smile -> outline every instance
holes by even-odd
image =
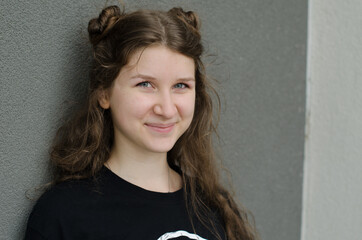
[[[150,123],[146,123],[145,126],[149,129],[156,132],[161,133],[168,133],[172,131],[175,125],[175,123],[166,124]]]

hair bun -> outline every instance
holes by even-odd
[[[103,9],[98,18],[91,19],[89,22],[88,26],[88,30],[90,42],[94,45],[98,43],[100,40],[113,25],[121,15],[122,14],[120,8],[117,6],[110,6]]]
[[[199,29],[200,23],[197,14],[192,11],[189,11],[185,12],[182,8],[178,7],[168,10],[172,14],[174,14],[184,21],[191,25],[192,26],[197,29]]]

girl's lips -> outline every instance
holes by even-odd
[[[166,124],[150,123],[146,123],[145,126],[146,126],[150,129],[157,132],[162,133],[168,133],[172,131],[175,125],[175,123]]]

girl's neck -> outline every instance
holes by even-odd
[[[111,152],[110,158],[105,164],[108,168],[120,177],[131,183],[147,190],[158,192],[173,192],[179,190],[182,186],[182,181],[180,175],[170,168],[167,162],[167,153],[154,153],[138,151],[127,151],[113,148]]]

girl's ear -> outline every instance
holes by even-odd
[[[109,94],[107,90],[103,89],[102,89],[98,91],[98,101],[100,105],[103,109],[109,109],[110,105]]]

